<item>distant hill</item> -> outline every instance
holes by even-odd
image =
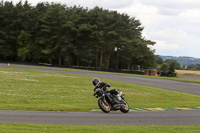
[[[200,58],[188,57],[182,56],[178,57],[174,56],[164,56],[158,55],[164,60],[169,59],[173,59],[180,63],[182,65],[187,65],[196,64],[200,64]]]

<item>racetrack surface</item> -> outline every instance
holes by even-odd
[[[77,125],[195,125],[200,124],[200,110],[185,110],[183,111],[142,111],[136,112],[132,111],[128,113],[122,113],[119,111],[115,112],[111,112],[107,114],[100,111],[80,112],[65,112],[43,111],[0,111],[0,123],[28,123],[49,124],[56,124]]]
[[[194,125],[200,124],[200,112],[199,108],[194,110],[168,111],[136,111],[138,112],[131,111],[125,114],[118,111],[107,114],[100,111],[78,112],[65,112],[57,111],[59,112],[51,111],[3,111],[5,110],[0,111],[0,122],[7,123],[28,123],[51,124],[57,124],[80,125],[191,125],[196,124]],[[11,65],[11,68],[30,69],[44,71],[63,73],[68,73],[79,74],[96,77],[113,80],[136,84],[164,89],[186,93],[194,94],[196,95],[200,95],[200,84],[193,83],[189,83],[167,80],[157,79],[141,77],[125,75],[121,75],[100,73],[83,72],[67,71],[62,70],[59,68],[31,66],[15,65]],[[7,67],[7,64],[0,64],[0,67]]]

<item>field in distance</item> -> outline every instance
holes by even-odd
[[[200,79],[200,71],[190,70],[176,70],[178,78],[179,77],[180,78],[193,79]]]

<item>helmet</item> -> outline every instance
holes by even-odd
[[[100,82],[101,81],[97,78],[95,78],[95,80],[94,78],[92,82],[94,86],[97,86]]]

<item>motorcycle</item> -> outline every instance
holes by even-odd
[[[99,98],[98,101],[98,105],[103,112],[108,113],[111,111],[115,111],[119,110],[124,113],[128,113],[129,111],[129,106],[127,102],[125,101],[124,96],[125,94],[122,95],[122,92],[118,93],[120,94],[120,99],[122,100],[119,100],[113,93],[112,95],[110,91],[103,91],[103,90],[99,88],[95,90],[94,96],[97,98]],[[113,106],[114,104],[114,100],[118,102],[118,106],[114,108]]]

